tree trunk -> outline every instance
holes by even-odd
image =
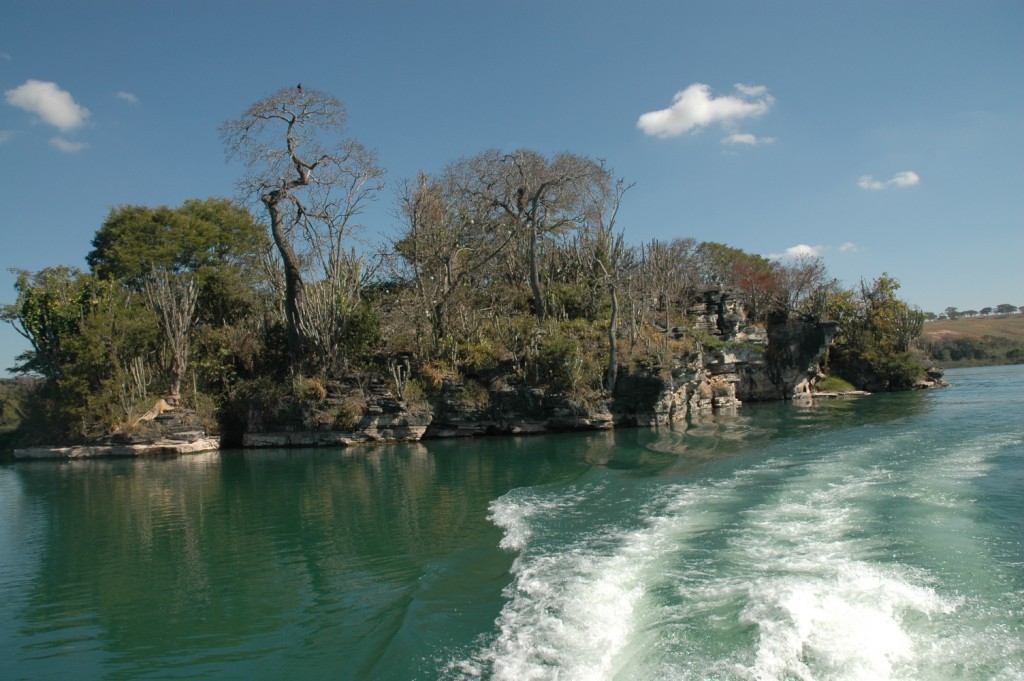
[[[545,307],[540,282],[538,268],[538,235],[536,225],[531,222],[530,227],[530,245],[529,282],[533,293],[534,301],[534,309],[539,322],[543,322],[545,318]]]
[[[608,328],[609,346],[609,350],[608,363],[606,373],[606,384],[609,395],[614,393],[617,377],[617,342],[616,331],[619,308],[619,304],[617,296],[616,286],[613,283],[609,285],[609,291],[611,299],[611,317]]]
[[[442,340],[447,336],[447,316],[445,303],[443,302],[437,302],[433,305],[431,322],[433,337],[433,348],[435,352],[440,348]]]
[[[302,343],[300,329],[300,307],[304,285],[302,280],[300,263],[297,255],[286,237],[278,204],[281,199],[277,189],[260,198],[266,207],[270,216],[272,236],[282,258],[285,274],[285,311],[289,350],[289,356],[293,369],[301,363]]]

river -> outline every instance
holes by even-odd
[[[353,449],[234,451],[169,459],[23,462],[0,467],[0,679],[58,679],[591,679],[1024,679],[1024,366],[951,370],[949,389],[821,402],[809,407],[792,404],[745,405],[736,412],[696,420],[686,428],[457,441]]]

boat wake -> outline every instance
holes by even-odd
[[[931,525],[952,517],[962,518],[972,501],[962,482],[983,474],[994,443],[979,442],[935,455],[925,469],[914,463],[909,442],[864,445],[829,457],[796,454],[771,458],[718,479],[659,487],[652,483],[650,501],[626,514],[606,510],[617,503],[613,485],[544,490],[514,490],[491,504],[491,520],[505,531],[501,546],[517,554],[495,631],[473,651],[445,667],[444,678],[533,679],[848,679],[852,680],[1024,678],[1019,620],[1003,606],[975,602],[941,580],[941,570],[925,561],[910,562],[908,548],[939,540]],[[895,507],[907,513],[898,532],[888,516]],[[894,456],[894,446],[910,452]]]

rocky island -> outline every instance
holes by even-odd
[[[731,409],[750,401],[812,399],[814,395],[904,390],[941,384],[941,372],[927,367],[917,343],[925,315],[898,298],[899,281],[885,273],[848,289],[830,277],[820,257],[769,258],[716,242],[686,238],[630,243],[616,220],[631,187],[601,161],[579,154],[488,150],[408,180],[397,190],[399,226],[376,248],[351,247],[362,206],[383,190],[383,172],[372,153],[344,135],[342,103],[315,89],[285,88],[257,102],[220,128],[227,155],[245,161],[248,173],[240,182],[266,224],[244,204],[222,198],[192,199],[177,207],[116,206],[96,232],[85,270],[61,266],[17,273],[17,301],[0,312],[31,344],[15,371],[38,378],[21,402],[17,427],[3,435],[6,446],[27,457],[156,454],[203,450],[218,445],[250,447],[332,445],[669,424],[706,410]]]

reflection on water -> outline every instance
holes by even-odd
[[[589,469],[590,438],[560,438],[558,447],[535,447],[537,440],[494,440],[481,447],[469,442],[343,450],[288,450],[223,453],[150,461],[106,460],[26,463],[2,469],[5,499],[20,506],[23,526],[13,532],[3,553],[23,557],[17,566],[32,577],[0,583],[0,596],[18,588],[26,591],[0,628],[5,640],[33,641],[28,652],[13,653],[19,670],[56,671],[70,648],[89,651],[97,666],[131,676],[184,657],[208,672],[229,661],[260,660],[278,648],[303,650],[309,665],[332,667],[359,650],[372,665],[397,629],[420,580],[434,562],[468,546],[493,547],[501,535],[486,519],[488,502],[511,488],[573,478]],[[494,553],[492,577],[500,580],[507,571],[507,556]],[[197,649],[206,650],[209,660],[190,656]],[[13,549],[27,536],[31,543]]]
[[[693,420],[688,426],[538,437],[436,442],[346,450],[269,450],[204,454],[173,459],[28,462],[0,468],[0,572],[0,677],[136,678],[158,676],[281,678],[300,661],[305,674],[335,678],[410,677],[438,668],[437,653],[489,630],[500,611],[514,556],[499,548],[503,531],[489,520],[491,502],[513,489],[600,483],[607,471],[627,479],[687,478],[731,457],[755,456],[764,443],[824,429],[867,427],[927,409],[927,401],[907,394],[901,400],[883,396],[864,403],[836,401],[805,409],[794,405],[755,405]]]

